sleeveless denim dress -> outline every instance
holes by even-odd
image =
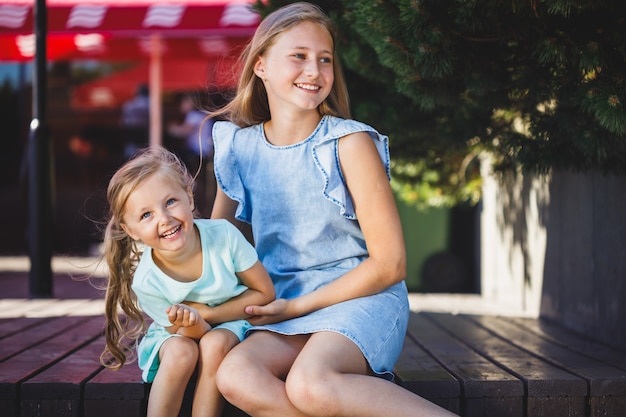
[[[237,202],[236,218],[251,224],[259,258],[268,271],[275,285],[277,298],[294,298],[312,291],[336,279],[355,267],[369,255],[340,169],[337,144],[340,137],[359,131],[366,131],[375,143],[389,176],[388,139],[369,126],[356,121],[324,116],[317,127],[308,138],[301,142],[290,146],[273,146],[265,137],[262,124],[242,129],[229,122],[216,122],[213,129],[215,152],[215,171],[218,184],[228,197]],[[347,337],[357,345],[375,373],[387,379],[393,379],[393,367],[403,345],[409,311],[406,284],[401,282],[376,295],[354,299],[321,309],[304,316],[269,325],[251,327],[249,331],[266,330],[286,335],[309,334],[321,331],[337,332]]]

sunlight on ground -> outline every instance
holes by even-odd
[[[0,318],[28,317],[32,318],[41,317],[74,316],[88,316],[104,314],[104,299],[70,299],[48,298],[35,299],[23,298],[0,298]],[[98,257],[53,257],[51,263],[52,273],[73,274],[80,276],[91,275],[97,277],[104,277],[107,271],[105,263],[99,261]],[[10,257],[0,256],[0,272],[7,273],[13,272],[27,274],[30,270],[30,259],[25,256],[18,256]]]

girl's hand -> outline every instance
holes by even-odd
[[[200,316],[197,310],[190,306],[183,304],[175,304],[166,310],[167,312],[170,323],[176,326],[181,327],[190,327],[198,324],[200,320]]]
[[[275,323],[289,319],[296,316],[292,310],[292,305],[289,300],[283,299],[277,299],[264,306],[248,306],[244,309],[246,313],[252,316],[247,320],[253,325],[259,325]]]

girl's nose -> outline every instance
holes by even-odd
[[[309,60],[306,65],[305,68],[305,75],[306,75],[311,78],[316,78],[319,74],[319,68],[317,60]]]
[[[165,225],[169,223],[171,217],[170,217],[169,213],[165,210],[161,210],[156,214],[157,216],[157,218],[160,225]]]

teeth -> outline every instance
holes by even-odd
[[[297,83],[296,85],[297,87],[312,91],[315,91],[320,89],[320,87],[315,85]]]
[[[163,234],[162,233],[162,237],[167,239],[168,238],[172,237],[175,234],[180,230],[181,226],[179,224],[179,226],[172,230]]]

